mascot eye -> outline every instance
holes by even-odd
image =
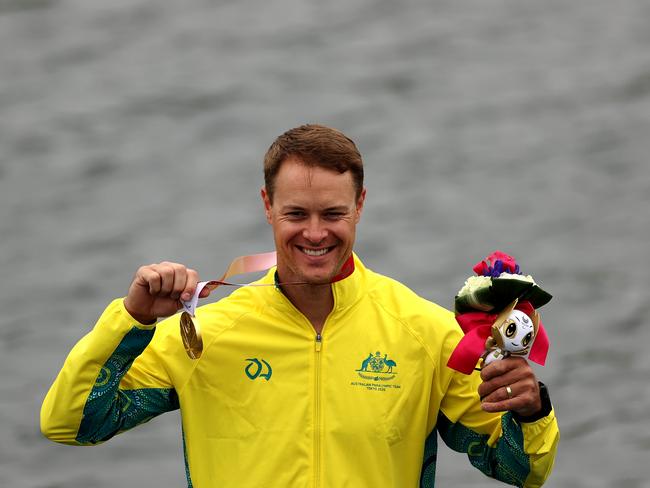
[[[533,333],[531,332],[530,332],[523,338],[522,343],[523,347],[527,347],[530,343],[533,337]]]
[[[517,330],[517,326],[516,323],[512,322],[510,323],[509,323],[505,331],[505,333],[506,337],[511,338],[515,335]]]

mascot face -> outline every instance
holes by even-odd
[[[503,345],[503,349],[512,353],[527,351],[533,341],[535,334],[535,329],[533,321],[525,314],[519,310],[513,310],[508,317],[498,329],[500,337],[500,341]]]

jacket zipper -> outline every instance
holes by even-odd
[[[320,397],[321,383],[321,359],[322,337],[321,333],[317,333],[315,343],[315,392],[314,437],[314,488],[320,488],[320,466],[321,434],[320,430],[321,418],[321,401]]]
[[[315,401],[314,412],[314,488],[320,488],[320,473],[321,469],[320,465],[321,449],[321,430],[320,426],[321,422],[321,359],[322,337],[322,331],[329,321],[331,316],[337,308],[337,296],[333,288],[334,305],[330,314],[326,319],[320,333],[316,332],[315,343],[315,386],[314,397]],[[287,302],[298,314],[303,316],[308,327],[314,329],[310,321],[296,308],[284,294],[281,294]],[[278,288],[279,293],[283,292]]]

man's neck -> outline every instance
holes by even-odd
[[[285,286],[281,288],[283,292],[292,303],[310,322],[316,332],[320,334],[327,318],[334,306],[334,301],[331,284],[323,284],[321,285],[307,285]]]

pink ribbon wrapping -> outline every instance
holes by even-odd
[[[470,374],[474,369],[479,359],[485,351],[485,342],[491,334],[491,328],[498,315],[484,312],[470,312],[463,314],[457,315],[456,319],[465,334],[456,347],[448,361],[447,366],[465,374]],[[540,319],[539,327],[528,357],[531,361],[544,366],[550,344],[547,334]],[[526,301],[521,301],[515,308],[531,316],[534,312],[532,305]]]

